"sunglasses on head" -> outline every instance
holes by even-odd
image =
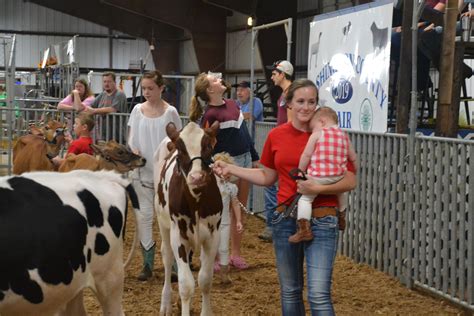
[[[218,72],[214,72],[208,71],[208,76],[214,77],[214,78],[218,79],[222,79],[222,73]]]

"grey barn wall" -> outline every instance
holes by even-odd
[[[32,3],[15,0],[0,0],[0,30],[8,30],[24,32],[62,33],[85,34],[103,36],[109,34],[109,29],[100,25]],[[81,68],[99,68],[128,69],[130,61],[145,58],[149,48],[148,42],[143,39],[133,39],[113,38],[112,43],[112,68],[109,59],[110,42],[108,38],[77,37],[77,59]],[[16,63],[18,68],[36,68],[41,59],[42,54],[49,45],[57,44],[68,40],[72,37],[63,36],[31,35],[17,34],[17,58]],[[148,61],[147,69],[155,69],[151,57]],[[113,30],[114,35],[125,36],[127,35]]]

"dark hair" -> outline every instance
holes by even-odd
[[[337,125],[339,123],[338,121],[338,117],[337,112],[333,109],[327,106],[322,106],[317,109],[314,115],[314,117],[327,117],[334,121]]]
[[[93,117],[89,114],[84,112],[82,112],[75,118],[78,118],[80,122],[81,125],[87,125],[87,128],[89,132],[93,129],[95,125],[95,121]]]
[[[287,91],[285,98],[287,104],[291,102],[294,96],[295,91],[301,88],[311,87],[315,89],[316,91],[316,103],[318,103],[319,99],[319,93],[318,89],[314,83],[314,82],[308,79],[297,79],[290,85]]]
[[[156,70],[155,71],[145,72],[143,75],[142,80],[145,79],[150,79],[152,80],[160,87],[164,85],[164,81],[163,76],[160,71]]]
[[[292,80],[292,76],[291,76],[285,72],[282,71],[278,69],[274,69],[274,71],[276,71],[281,74],[282,73],[284,74],[285,78],[286,79],[290,81]]]
[[[102,77],[106,77],[110,76],[113,80],[114,81],[116,80],[116,76],[114,72],[107,72],[103,73]]]

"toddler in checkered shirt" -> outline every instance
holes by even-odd
[[[338,117],[336,112],[332,109],[328,107],[319,107],[309,124],[312,129],[312,134],[309,139],[300,160],[298,168],[303,171],[307,171],[307,178],[321,184],[332,184],[342,179],[347,169],[347,162],[351,161],[355,164],[356,158],[356,154],[353,149],[347,134],[338,127]],[[298,202],[298,211],[297,219],[298,229],[296,233],[289,237],[289,242],[296,243],[303,241],[308,241],[313,239],[310,222],[312,211],[312,203],[317,195],[302,195]],[[339,206],[339,212],[344,212],[347,204],[346,199],[348,193],[338,194]]]

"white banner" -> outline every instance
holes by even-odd
[[[387,126],[389,69],[390,59],[390,40],[393,6],[392,1],[387,0],[366,4],[316,16],[310,26],[308,69],[308,78],[315,82],[319,90],[319,104],[333,108],[338,114],[340,127],[349,129],[367,131],[386,132]]]

